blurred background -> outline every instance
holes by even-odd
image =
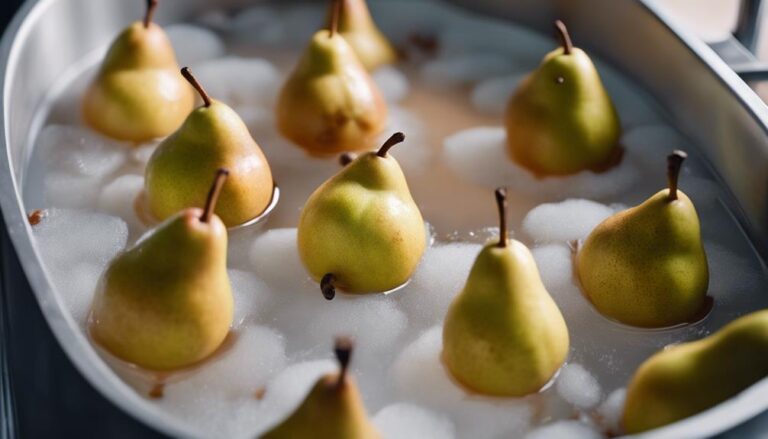
[[[152,438],[160,436],[134,421],[110,404],[89,385],[72,366],[59,347],[45,323],[11,248],[0,216],[0,273],[5,274],[0,281],[0,360],[5,356],[9,367],[5,370],[0,362],[0,439],[58,437]],[[664,11],[681,25],[708,42],[721,41],[728,37],[737,20],[740,0],[658,0]],[[768,438],[768,414],[725,435],[729,438]],[[19,0],[0,0],[0,28],[4,29],[23,2]],[[757,49],[759,59],[768,60],[768,32],[764,32]],[[768,87],[757,85],[757,89],[764,99],[768,99]],[[7,313],[7,309],[14,309],[14,314]]]

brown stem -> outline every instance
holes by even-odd
[[[500,236],[499,239],[498,247],[503,248],[507,247],[508,242],[507,223],[506,213],[507,203],[507,196],[505,188],[497,188],[495,191],[495,195],[499,214],[499,218],[500,222],[499,231]]]
[[[354,345],[353,340],[348,337],[337,337],[335,341],[334,350],[335,355],[340,365],[340,370],[337,383],[337,387],[341,388],[345,383],[347,373]]]
[[[181,69],[181,73],[186,80],[195,88],[203,100],[205,108],[211,106],[211,99],[207,93],[199,82],[194,76],[191,71],[188,67],[184,67]]]
[[[567,28],[564,23],[560,20],[556,20],[554,24],[562,45],[563,53],[567,55],[572,53],[573,47],[572,41],[568,32]]]
[[[667,157],[667,173],[669,188],[668,200],[673,201],[678,199],[678,192],[677,194],[679,176],[683,161],[687,158],[687,153],[680,150],[676,150]]]
[[[401,132],[396,132],[384,143],[378,151],[377,154],[380,157],[386,157],[389,150],[394,146],[401,143],[405,140],[405,135]]]
[[[326,273],[322,278],[320,283],[321,291],[326,300],[330,300],[334,299],[336,292],[335,288],[334,283],[336,279],[335,275],[331,273]]]
[[[338,26],[341,12],[342,4],[342,0],[332,0],[331,7],[331,17],[330,21],[329,26],[330,37],[333,37],[338,31]]]
[[[143,22],[144,28],[148,28],[152,22],[152,18],[158,4],[158,0],[147,0],[147,6]]]
[[[341,166],[345,167],[357,158],[356,154],[348,152],[347,153],[343,153],[339,158],[339,162]]]
[[[221,191],[224,183],[229,174],[228,170],[224,168],[221,168],[217,170],[215,178],[207,197],[205,206],[202,214],[200,220],[205,223],[209,222],[212,216]]]

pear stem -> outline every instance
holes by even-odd
[[[208,223],[213,215],[214,210],[224,183],[229,174],[228,170],[224,168],[221,168],[217,170],[215,178],[207,197],[205,206],[202,214],[200,220],[205,223]]]
[[[337,387],[340,388],[344,386],[346,379],[349,364],[351,360],[351,357],[354,346],[353,340],[348,337],[337,337],[335,341],[334,350],[335,355],[340,365],[340,371],[338,376]]]
[[[679,176],[683,161],[687,158],[687,153],[680,150],[676,150],[667,157],[667,173],[669,188],[668,200],[673,201],[678,199],[678,192],[677,194]]]
[[[332,0],[331,7],[331,19],[329,25],[329,29],[330,37],[333,37],[338,31],[338,25],[340,17],[342,5],[342,0]]]
[[[143,22],[144,27],[148,29],[152,22],[152,18],[158,4],[158,0],[147,0],[147,6]]]
[[[507,196],[505,188],[498,188],[495,190],[495,194],[499,215],[500,224],[499,229],[499,240],[498,247],[503,248],[507,247],[508,242],[507,223],[507,217],[506,213],[507,207]]]
[[[322,278],[320,283],[321,291],[326,300],[330,300],[334,299],[336,292],[335,288],[334,283],[336,279],[335,275],[331,273],[326,273]]]
[[[394,146],[401,143],[405,140],[405,135],[401,132],[396,132],[381,146],[377,153],[378,156],[383,158],[387,156],[388,151]]]
[[[181,69],[181,73],[186,80],[194,87],[199,94],[203,100],[205,107],[209,107],[212,101],[210,97],[199,82],[194,76],[188,66]]]
[[[564,23],[560,20],[556,20],[554,24],[558,35],[560,39],[564,54],[567,55],[571,54],[573,49],[573,44],[567,28]]]
[[[339,164],[344,167],[346,166],[356,159],[356,154],[348,152],[342,154],[339,158]]]

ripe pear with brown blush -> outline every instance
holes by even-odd
[[[117,357],[146,369],[164,371],[187,367],[205,359],[217,350],[229,332],[233,317],[233,298],[227,272],[227,232],[223,223],[213,212],[218,197],[227,175],[227,170],[219,170],[204,209],[192,208],[181,211],[142,237],[133,247],[115,258],[109,265],[99,284],[92,307],[91,335],[98,344]]]
[[[380,91],[345,39],[336,29],[337,20],[333,20],[330,30],[322,30],[316,33],[293,71],[281,89],[278,99],[276,111],[277,128],[284,136],[305,150],[309,155],[322,157],[333,156],[346,151],[365,151],[374,148],[378,136],[385,127],[387,120],[387,109],[385,101]]]
[[[623,425],[626,433],[634,434],[660,427],[694,415],[736,396],[753,384],[768,376],[768,310],[761,310],[740,318],[730,323],[712,335],[697,341],[671,346],[655,354],[640,366],[628,385],[626,401],[623,414]]]
[[[210,98],[188,68],[184,68],[181,73],[196,88],[203,99],[203,105],[192,112],[178,131],[164,140],[150,158],[145,172],[145,192],[149,210],[155,218],[162,220],[185,208],[204,206],[206,195],[205,176],[222,167],[230,169],[230,176],[215,211],[227,227],[240,225],[262,214],[272,201],[274,183],[269,163],[243,121],[233,109],[221,102]]]
[[[157,0],[149,0],[146,15],[143,21],[133,23],[120,34],[112,44],[93,82],[87,90],[83,102],[83,113],[86,123],[94,129],[109,137],[138,143],[169,135],[179,127],[194,106],[194,92],[180,75],[174,51],[169,40],[161,27],[151,21]]]
[[[261,439],[308,439],[323,438],[346,439],[377,439],[381,438],[367,414],[355,382],[347,372],[352,352],[352,342],[345,338],[338,338],[335,345],[335,353],[340,365],[340,371],[322,376],[313,387],[300,406],[287,418],[261,437]]]
[[[311,276],[320,283],[324,295],[329,300],[334,298],[336,287],[352,294],[386,292],[402,285],[409,280],[418,265],[426,246],[426,232],[421,214],[411,195],[405,176],[395,158],[388,154],[390,148],[404,140],[403,133],[395,133],[377,152],[363,153],[315,190],[303,208],[298,227],[298,248],[301,259]]]
[[[563,46],[547,54],[540,66],[524,80],[510,99],[506,109],[505,122],[507,133],[507,152],[512,159],[538,176],[565,175],[577,173],[584,170],[600,171],[612,166],[622,157],[619,142],[621,131],[618,115],[595,67],[588,55],[580,49],[573,46],[565,25],[557,20],[556,27]]]
[[[352,48],[360,61],[370,72],[383,65],[395,63],[398,58],[396,50],[375,24],[365,0],[335,0],[330,2],[328,26],[330,28],[335,8],[339,8],[338,15],[338,31]]]
[[[454,299],[450,306],[444,322],[442,359],[448,371],[460,383],[474,392],[494,396],[519,397],[539,391],[555,375],[566,359],[569,348],[569,333],[564,319],[558,307],[545,288],[532,254],[524,244],[507,237],[506,222],[506,192],[497,188],[496,195],[500,218],[500,241],[487,244],[476,259],[464,288]]]
[[[643,327],[662,327],[691,322],[699,316],[705,306],[709,275],[706,255],[702,243],[699,220],[693,203],[677,186],[680,169],[686,154],[681,151],[676,151],[668,157],[668,170],[669,188],[660,191],[638,206],[620,212],[606,219],[593,230],[579,250],[576,257],[576,269],[584,294],[602,314],[625,324]]]

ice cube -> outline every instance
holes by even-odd
[[[44,177],[44,194],[46,205],[50,207],[77,209],[95,209],[97,205],[102,178],[98,177],[75,175],[59,172],[48,172]]]
[[[407,318],[390,297],[379,295],[351,296],[340,294],[332,301],[326,301],[319,292],[319,286],[314,296],[314,312],[308,315],[304,314],[305,323],[303,327],[307,349],[325,345],[337,335],[352,335],[356,341],[355,358],[360,365],[375,361],[387,350],[393,347],[407,327]],[[303,297],[297,300],[307,299]]]
[[[408,438],[431,439],[450,439],[455,437],[455,427],[448,416],[410,403],[395,403],[381,409],[373,418],[374,423],[384,439],[403,439]]]
[[[226,51],[224,43],[220,37],[215,33],[203,27],[189,24],[174,24],[164,28],[173,46],[179,64],[183,66],[187,66],[223,56]]]
[[[632,188],[639,178],[638,164],[630,154],[626,155],[620,165],[602,173],[597,174],[591,171],[583,171],[570,176],[538,178],[533,174],[510,159],[506,150],[506,130],[501,127],[476,127],[459,132],[444,139],[443,158],[450,169],[460,176],[474,183],[491,188],[506,186],[513,190],[532,195],[541,200],[559,199],[576,196],[600,199],[615,195]]]
[[[428,407],[450,411],[464,398],[464,393],[448,376],[440,359],[442,348],[442,326],[436,326],[423,332],[399,354],[392,367],[391,372],[395,387],[399,396],[404,399],[424,404]]]
[[[467,395],[467,398],[454,408],[452,414],[457,426],[457,437],[465,438],[494,439],[508,437],[518,437],[520,433],[527,430],[530,424],[532,412],[528,402],[524,399],[508,398],[493,398],[477,397],[473,400],[473,396]]]
[[[597,405],[600,401],[602,394],[600,385],[595,377],[580,364],[573,363],[569,363],[562,368],[556,382],[556,388],[559,395],[568,402],[581,409],[590,409]]]
[[[125,248],[128,232],[126,223],[118,218],[94,212],[51,208],[47,210],[43,220],[32,228],[38,250],[55,290],[63,300],[75,320],[84,325],[91,301],[99,279],[109,261]]]
[[[262,279],[272,287],[286,290],[299,289],[310,284],[308,275],[300,260],[297,245],[297,229],[293,228],[270,229],[256,239],[251,247],[250,258],[252,268],[258,277]]]
[[[204,403],[206,399],[218,396],[233,399],[239,398],[246,399],[254,398],[257,392],[266,385],[271,376],[281,371],[286,366],[285,345],[283,337],[279,332],[264,326],[244,326],[236,332],[231,346],[181,380],[167,385],[165,391],[165,398],[170,404]]]
[[[549,244],[541,246],[537,246],[531,249],[543,282],[550,293],[554,290],[560,290],[564,288],[568,288],[574,285],[573,268],[573,261],[571,248],[565,244]]]
[[[142,175],[126,174],[117,178],[102,188],[98,200],[98,210],[121,217],[127,223],[132,234],[139,234],[147,228],[139,219],[136,212],[135,205],[136,198],[143,189],[144,185],[144,179]]]
[[[127,240],[127,226],[123,220],[116,217],[90,211],[52,208],[46,210],[46,214],[40,223],[32,227],[33,231],[41,257],[48,264],[52,266],[64,265],[68,263],[93,263],[103,267],[119,252],[125,247]]]
[[[557,438],[580,439],[602,439],[604,436],[596,429],[592,426],[576,420],[566,420],[564,421],[556,421],[530,431],[525,435],[525,439],[548,439]]]
[[[238,327],[244,324],[269,324],[272,319],[270,312],[275,300],[273,296],[273,291],[269,289],[265,283],[251,272],[241,270],[231,269],[228,272],[234,299],[234,311],[233,326]]]
[[[548,203],[537,206],[528,213],[523,221],[522,228],[535,242],[540,243],[567,242],[586,238],[593,229],[604,220],[615,213],[613,209],[605,205],[585,199],[570,199],[557,203]]]
[[[400,294],[396,294],[396,299],[400,302],[402,309],[411,317],[411,324],[421,327],[425,325],[433,325],[443,319],[451,301],[463,288],[468,276],[470,269],[481,249],[482,245],[461,243],[440,244],[428,249],[425,253],[410,285]]]
[[[82,127],[65,125],[49,125],[42,130],[37,141],[37,146],[40,150],[49,172],[58,172],[76,176],[99,178],[107,176],[115,171],[125,163],[127,147],[123,144],[110,140]]]
[[[604,402],[598,407],[597,411],[608,430],[614,434],[620,433],[622,419],[625,400],[626,398],[626,388],[619,388],[610,393]]]
[[[408,79],[404,73],[393,66],[386,65],[380,67],[373,72],[372,77],[388,102],[393,103],[399,102],[405,98],[409,92],[410,87]]]
[[[269,61],[259,58],[249,58],[231,56],[210,60],[193,66],[194,73],[210,95],[230,106],[248,105],[253,106],[272,106],[281,83],[281,77],[278,71]]]
[[[515,74],[493,78],[485,80],[477,84],[473,89],[471,99],[473,105],[475,109],[486,114],[499,116],[503,115],[509,99],[522,80],[526,77],[527,73],[517,73]]]
[[[319,378],[325,374],[338,372],[338,365],[336,361],[326,359],[302,362],[291,365],[281,372],[267,384],[262,405],[264,409],[260,410],[259,433],[267,431],[292,413],[301,403]]]
[[[172,382],[166,386],[163,398],[157,401],[163,408],[181,418],[206,437],[252,438],[265,421],[261,415],[262,406],[258,398],[270,376],[282,370],[286,363],[283,338],[280,334],[266,327],[250,326],[242,329],[229,349],[180,381]]]
[[[427,85],[447,88],[456,87],[469,84],[496,76],[504,75],[518,72],[522,69],[513,59],[496,54],[486,53],[473,53],[436,59],[423,64],[420,73],[421,78]]]
[[[143,174],[146,166],[154,152],[161,142],[156,140],[152,142],[146,143],[135,147],[129,152],[132,167],[135,168],[137,173]]]

